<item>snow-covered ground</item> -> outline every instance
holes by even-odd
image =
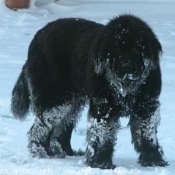
[[[173,89],[175,88],[175,4],[175,0],[168,1],[168,0],[142,0],[138,1],[132,0],[60,0],[56,3],[48,3],[53,0],[37,0],[35,5],[33,0],[31,9],[27,10],[23,10],[13,11],[5,7],[4,0],[0,0],[0,5],[0,92],[0,174],[6,175],[11,174],[33,175],[48,174],[46,175],[55,174],[65,175],[68,174],[84,174],[97,175],[106,174],[113,175],[111,174],[156,175],[175,175],[175,94]],[[29,44],[37,30],[49,22],[58,18],[69,17],[80,17],[90,19],[104,24],[110,19],[121,13],[131,13],[139,16],[150,24],[160,40],[162,44],[164,52],[161,59],[161,64],[163,81],[163,85],[161,97],[161,111],[162,119],[158,134],[159,140],[164,150],[166,157],[170,164],[167,168],[155,167],[143,168],[137,162],[137,156],[131,143],[131,139],[129,129],[123,129],[119,131],[117,144],[115,148],[115,152],[113,160],[117,167],[115,170],[107,170],[93,169],[83,165],[84,157],[67,157],[64,159],[40,159],[32,158],[28,152],[27,147],[27,139],[26,134],[33,122],[33,116],[31,115],[22,123],[14,119],[10,111],[10,106],[11,91],[18,76],[22,66],[27,58],[27,52]],[[73,135],[72,144],[75,149],[85,149],[86,145],[85,137],[86,133],[86,120],[87,108],[82,114],[82,119]],[[122,119],[123,126],[127,126],[127,120]]]

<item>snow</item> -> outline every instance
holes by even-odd
[[[96,175],[107,174],[111,175],[115,174],[152,175],[175,175],[175,134],[174,130],[175,120],[175,95],[174,93],[175,81],[174,77],[175,73],[175,47],[175,0],[122,0],[60,0],[54,4],[52,0],[43,1],[39,0],[33,1],[30,9],[13,11],[5,7],[4,1],[0,1],[0,25],[1,23],[0,32],[0,92],[0,174],[6,175],[11,174],[33,175],[48,174],[46,175],[55,174],[65,175],[85,174]],[[49,22],[58,18],[69,17],[80,17],[96,21],[105,24],[110,19],[122,13],[132,13],[147,21],[154,30],[162,44],[164,53],[161,58],[161,63],[163,82],[162,93],[160,98],[161,102],[161,122],[158,131],[158,136],[160,144],[163,148],[166,157],[170,164],[168,167],[148,167],[150,168],[141,167],[137,162],[137,156],[131,143],[131,138],[129,129],[125,127],[128,121],[127,119],[122,119],[121,122],[124,128],[119,131],[118,138],[113,161],[118,167],[114,170],[107,170],[93,169],[84,165],[84,156],[76,157],[67,157],[64,159],[40,159],[34,158],[28,153],[27,144],[27,134],[33,122],[34,118],[31,114],[23,123],[14,119],[10,111],[10,105],[11,91],[24,63],[27,58],[27,53],[28,47],[36,31],[41,28]],[[80,148],[85,150],[87,144],[85,140],[87,124],[86,121],[87,107],[82,114],[82,118],[73,134],[72,144],[74,149],[78,150]]]

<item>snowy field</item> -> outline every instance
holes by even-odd
[[[36,4],[32,3],[31,9],[25,10],[12,11],[5,7],[4,0],[0,0],[0,89],[0,174],[6,175],[10,174],[21,175],[49,175],[53,174],[68,175],[90,175],[101,175],[105,174],[114,175],[122,175],[126,174],[141,175],[175,175],[175,94],[173,89],[175,88],[175,1],[161,0],[154,1],[150,0],[145,1],[141,0],[136,1],[130,0],[61,0],[56,3],[48,3],[50,0],[37,0]],[[129,128],[125,128],[128,120],[122,120],[123,129],[119,131],[117,144],[115,150],[113,161],[118,167],[113,170],[107,170],[93,169],[83,165],[84,157],[67,157],[64,159],[40,159],[32,158],[28,152],[27,147],[27,139],[26,134],[33,122],[34,117],[31,115],[22,123],[14,119],[10,111],[10,106],[11,91],[24,63],[27,58],[28,47],[36,31],[49,22],[58,18],[69,17],[80,17],[93,20],[105,24],[110,19],[121,13],[131,13],[137,15],[149,23],[156,33],[162,44],[164,53],[161,58],[161,64],[163,81],[163,85],[161,97],[161,113],[162,119],[158,134],[159,140],[164,150],[165,155],[170,164],[167,168],[157,167],[141,167],[137,162],[138,155],[135,152],[131,140]],[[78,150],[80,148],[84,150],[86,147],[85,134],[86,136],[86,120],[87,108],[82,114],[82,119],[73,134],[72,144],[74,148]]]

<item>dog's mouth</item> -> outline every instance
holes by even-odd
[[[124,97],[129,93],[136,90],[138,86],[140,79],[141,76],[134,74],[126,74],[122,77],[124,78],[120,78],[115,74],[113,74],[109,69],[107,72],[107,78],[109,82],[111,87],[115,87],[114,90],[115,88],[118,92],[120,94]]]
[[[122,78],[122,82],[125,86],[129,86],[132,85],[137,81],[139,80],[141,76],[133,74],[124,74],[126,75]]]
[[[117,90],[119,94],[120,93],[124,98],[127,94],[135,93],[134,92],[138,90],[139,85],[144,84],[149,73],[151,69],[152,65],[150,62],[146,61],[144,70],[143,70],[138,73],[127,73],[121,78],[117,76],[117,74],[112,72],[111,69],[107,69],[107,79],[110,84],[110,86]]]
[[[115,77],[112,82],[114,82],[110,84],[114,86],[115,86],[120,94],[121,94],[123,98],[124,97],[129,94],[131,94],[137,91],[140,84],[142,84],[144,81],[146,76],[144,73],[141,75],[127,74],[122,78]]]
[[[126,95],[134,92],[137,91],[138,88],[140,84],[144,84],[147,77],[151,68],[151,64],[148,63],[147,65],[141,74],[127,74],[121,79],[118,81],[120,82],[118,88],[119,91],[122,96],[126,96]]]
[[[126,74],[121,81],[119,90],[121,95],[124,96],[125,96],[129,93],[136,91],[139,84],[139,81],[141,76],[136,75],[132,74]]]
[[[110,83],[111,87],[116,87],[113,89],[116,89],[120,95],[124,97],[128,94],[132,92],[136,91],[140,81],[140,76],[137,76],[133,74],[127,74],[122,78],[120,78],[114,75],[115,74],[110,74],[110,76],[108,76],[108,79]]]

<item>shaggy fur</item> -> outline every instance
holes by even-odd
[[[159,62],[159,55],[162,51],[160,43],[150,27],[140,19],[132,15],[122,15],[115,18],[105,25],[82,19],[60,19],[50,23],[37,32],[29,47],[28,58],[13,90],[11,108],[15,117],[19,119],[24,119],[30,108],[36,117],[33,125],[28,133],[29,141],[28,147],[33,156],[40,157],[56,157],[63,158],[67,155],[74,155],[70,144],[71,134],[76,124],[80,112],[86,103],[89,103],[87,138],[88,145],[86,152],[86,164],[92,167],[107,168],[113,168],[112,159],[116,137],[116,132],[120,127],[119,122],[119,118],[123,116],[129,116],[132,139],[135,149],[139,154],[139,163],[144,166],[166,166],[167,164],[163,157],[163,152],[158,142],[157,135],[157,127],[160,121],[159,106],[159,97],[161,90],[161,74]]]

